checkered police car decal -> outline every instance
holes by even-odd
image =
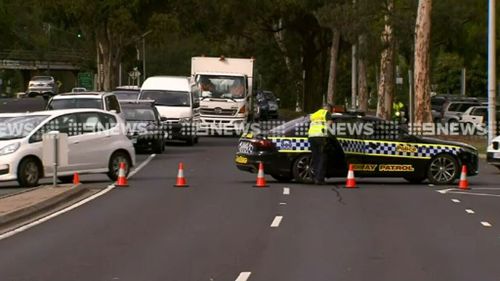
[[[403,143],[401,142],[388,142],[376,140],[364,140],[337,138],[345,153],[352,154],[360,154],[365,153],[371,155],[400,157],[411,158],[430,158],[434,155],[442,153],[448,153],[456,155],[461,151],[461,147],[432,144]],[[310,146],[307,138],[297,138],[274,137],[270,138],[280,152],[310,152]]]

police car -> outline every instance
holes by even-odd
[[[385,121],[376,117],[346,114],[334,115],[334,125],[331,129],[337,140],[331,139],[327,148],[328,158],[326,177],[346,177],[348,165],[352,164],[357,177],[401,177],[412,183],[419,183],[427,180],[431,183],[440,185],[453,183],[460,175],[462,164],[467,166],[468,176],[478,175],[478,154],[477,149],[467,144],[417,136],[409,134],[405,129],[393,122]],[[309,116],[304,116],[276,127],[265,133],[254,134],[248,133],[240,138],[235,159],[237,168],[244,171],[257,172],[259,161],[264,164],[265,172],[277,180],[285,182],[293,180],[303,183],[312,183],[311,166],[311,154],[307,137],[309,125]]]

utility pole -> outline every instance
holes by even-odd
[[[489,13],[488,44],[488,118],[488,144],[490,144],[496,134],[496,40],[496,0],[489,0]]]
[[[351,64],[352,68],[351,85],[351,105],[352,109],[356,110],[357,108],[357,102],[356,104],[357,96],[357,49],[357,45],[355,42],[352,46],[352,60]],[[353,0],[353,6],[355,6],[357,0]]]

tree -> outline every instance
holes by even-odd
[[[428,122],[432,122],[431,108],[430,103],[430,80],[429,76],[430,62],[430,51],[431,25],[432,0],[419,0],[415,31],[415,44],[414,73],[415,96],[416,100],[415,105],[415,123],[420,125]]]
[[[385,25],[382,34],[382,38],[383,50],[380,57],[380,75],[378,89],[378,93],[377,116],[386,119],[390,119],[394,92],[394,57],[395,55],[394,34],[392,22],[392,14],[394,10],[394,0],[386,0],[386,14],[384,18]]]

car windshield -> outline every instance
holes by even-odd
[[[172,91],[160,90],[143,90],[140,96],[140,100],[154,100],[156,105],[163,106],[186,106],[186,107],[190,106],[189,93],[187,92]]]
[[[115,91],[113,92],[118,99],[119,100],[135,100],[138,98],[139,94],[139,92],[137,91]]]
[[[199,75],[196,81],[200,89],[202,94],[202,98],[216,98],[237,99],[241,99],[245,98],[247,94],[245,86],[244,77],[238,76],[211,75]]]
[[[88,108],[103,109],[102,99],[54,99],[48,104],[47,109],[50,110],[66,109],[81,108]]]
[[[156,120],[155,115],[153,109],[149,108],[138,108],[124,107],[123,110],[125,115],[125,119],[128,121],[152,121]]]
[[[44,120],[49,117],[47,115],[32,115],[26,116],[14,117],[0,120],[0,140],[4,140],[17,139],[23,138],[27,136]]]

